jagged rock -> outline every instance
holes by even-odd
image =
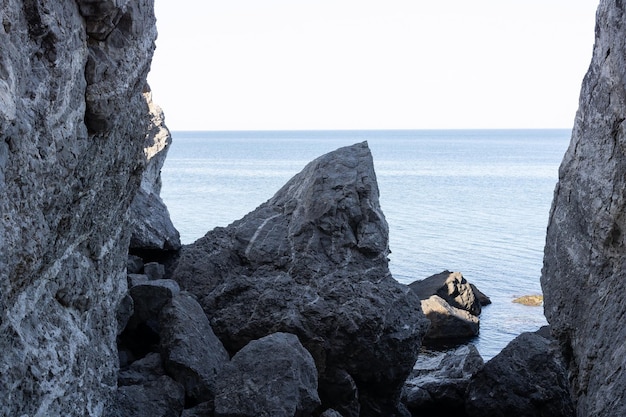
[[[6,0],[0,7],[0,211],[0,352],[0,416],[101,416],[115,396],[117,376],[116,307],[126,291],[126,262],[129,239],[127,211],[138,188],[145,161],[142,146],[150,116],[142,93],[154,48],[156,33],[152,1],[108,2],[112,15],[96,8],[85,11],[93,1],[56,1]],[[109,21],[108,36],[99,40],[90,35],[98,31],[91,24],[97,21]],[[120,17],[110,21],[105,15]]]
[[[175,251],[181,247],[180,236],[173,224],[166,206],[160,197],[161,183],[161,170],[172,140],[171,135],[164,123],[164,116],[162,111],[152,100],[151,93],[148,89],[145,93],[151,116],[151,123],[147,130],[144,146],[145,156],[148,162],[142,177],[140,188],[131,205],[132,233],[129,250],[142,252],[149,251]]]
[[[319,416],[322,417],[346,417],[342,415],[342,414],[335,410],[331,409],[327,409]]]
[[[626,89],[626,12],[622,1],[601,1],[596,16],[595,43],[590,67],[583,81],[571,142],[561,165],[548,225],[541,282],[544,296],[544,312],[567,360],[579,416],[609,416],[626,415],[626,356],[623,341],[626,335],[623,319],[626,315],[624,296],[626,292],[625,244],[626,232],[626,156]]]
[[[576,414],[571,399],[566,367],[555,343],[545,338],[539,333],[523,333],[512,341],[497,355],[486,363],[484,367],[471,378],[466,397],[466,411],[469,417],[489,416],[496,417],[524,416],[533,417],[549,416],[554,417],[571,417]]]
[[[431,324],[424,339],[433,340],[449,339],[448,340],[469,338],[475,336],[479,333],[479,319],[467,311],[450,306],[446,301],[437,295],[433,295],[427,299],[421,301],[421,306],[424,313],[429,320]]]
[[[421,300],[425,300],[433,295],[437,295],[446,301],[450,306],[467,311],[476,316],[481,313],[481,304],[474,293],[473,287],[467,281],[460,272],[451,272],[446,270],[438,274],[433,275],[423,280],[413,282],[408,286],[415,292]]]
[[[452,351],[435,355],[431,357],[421,355],[416,364],[403,389],[403,400],[409,410],[417,415],[441,416],[458,415],[463,415],[465,406],[465,394],[471,376],[482,368],[484,364],[483,360],[475,346],[470,344],[462,346]]]
[[[275,333],[249,343],[235,355],[220,375],[215,403],[215,417],[241,416],[258,417],[278,417],[309,416],[320,404],[317,389],[317,371],[313,359],[308,351],[304,348],[295,335],[284,333]]]
[[[214,415],[214,401],[209,401],[197,405],[197,406],[190,408],[184,410],[181,417],[209,417]]]
[[[193,244],[183,247],[173,276],[183,288],[195,294],[209,317],[214,331],[232,354],[252,340],[280,331],[296,334],[315,359],[322,383],[337,369],[346,371],[354,380],[358,388],[362,416],[402,414],[398,407],[401,387],[417,356],[428,323],[421,312],[417,296],[407,287],[396,282],[388,270],[388,228],[378,201],[378,190],[371,154],[365,142],[332,152],[313,161],[258,209],[226,228],[217,228]]]
[[[336,407],[336,411],[341,413],[345,417],[359,417],[360,413],[360,406],[358,392],[358,388],[352,377],[344,369],[335,369],[322,376],[318,392],[322,401],[326,405],[332,405]]]
[[[129,292],[133,299],[134,305],[134,314],[132,315],[128,325],[132,329],[141,323],[151,319],[157,320],[161,310],[165,304],[180,293],[180,289],[176,281],[162,279],[164,280],[157,280],[147,281],[132,287]]]
[[[490,298],[479,290],[475,285],[470,283],[470,286],[476,298],[479,302],[481,306],[485,306],[491,304],[491,302]]]
[[[166,374],[162,364],[162,359],[160,353],[148,353],[145,357],[135,361],[126,368],[125,369],[121,369],[118,378],[118,386],[141,385],[158,380],[162,376]]]
[[[215,394],[216,378],[220,371],[230,358],[222,344],[213,333],[208,320],[201,307],[194,298],[186,294],[180,294],[169,301],[162,309],[160,315],[160,332],[161,350],[167,372],[171,376],[185,388],[185,392],[190,404],[212,400]]]
[[[134,303],[132,297],[127,293],[120,301],[118,305],[116,313],[117,325],[117,334],[120,335],[122,331],[126,328],[127,324],[134,312]]]
[[[128,274],[127,277],[128,289],[132,288],[138,285],[146,284],[149,280],[148,276],[144,274]]]
[[[117,395],[117,404],[118,412],[117,416],[122,417],[179,417],[183,411],[184,403],[184,390],[182,386],[167,376],[161,376],[156,380],[137,385],[120,386]]]

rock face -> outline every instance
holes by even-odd
[[[574,415],[574,409],[571,399],[565,364],[556,346],[548,339],[538,333],[523,333],[511,342],[497,355],[485,364],[471,379],[467,390],[466,409],[468,416],[473,417],[485,416],[498,417],[520,416],[535,417],[549,416],[556,417],[570,417]]]
[[[555,191],[548,227],[541,281],[544,295],[544,312],[567,360],[579,416],[605,416],[626,415],[626,404],[623,400],[626,389],[626,352],[622,341],[626,339],[626,327],[622,324],[626,313],[624,298],[626,290],[626,215],[626,121],[626,12],[624,2],[602,0],[597,11],[596,36],[592,61],[583,82],[579,106],[571,141],[559,171],[559,181]]]
[[[156,37],[152,1],[6,0],[0,7],[0,193],[0,357],[0,415],[14,416],[31,415],[99,416],[109,409],[109,402],[115,395],[117,374],[116,307],[126,289],[125,271],[128,242],[128,208],[138,188],[144,164],[143,145],[150,116],[143,92]]]
[[[148,162],[142,177],[140,189],[136,195],[131,206],[132,233],[130,244],[130,250],[142,253],[146,251],[174,251],[179,249],[181,245],[179,233],[172,223],[166,206],[160,197],[161,183],[161,169],[165,161],[168,149],[172,140],[170,133],[164,123],[164,116],[162,111],[152,100],[151,91],[144,92],[151,116],[151,122],[148,128],[144,145],[144,153]]]
[[[332,152],[313,161],[283,187],[276,195],[253,212],[226,228],[215,229],[193,244],[183,247],[174,276],[182,288],[195,294],[209,317],[214,331],[231,353],[235,353],[251,341],[276,332],[285,332],[297,335],[314,359],[320,375],[320,393],[327,386],[343,382],[334,380],[335,375],[345,375],[357,385],[361,416],[380,415],[405,415],[399,405],[400,389],[416,358],[428,323],[421,313],[418,296],[392,278],[388,268],[388,228],[378,201],[378,189],[371,155],[365,142]],[[345,396],[322,397],[325,407],[339,411],[352,405],[343,403]],[[353,392],[347,394],[349,404],[355,396]]]

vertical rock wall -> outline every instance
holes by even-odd
[[[609,416],[626,415],[624,396],[626,389],[626,327],[623,322],[626,317],[626,245],[626,4],[621,0],[601,0],[597,14],[596,37],[591,65],[584,79],[571,143],[562,163],[549,221],[541,282],[545,296],[545,313],[569,363],[570,378],[579,416]]]
[[[0,416],[102,416],[108,409],[108,401],[116,387],[116,306],[125,289],[125,262],[129,239],[127,220],[128,207],[137,190],[144,164],[143,145],[149,116],[145,99],[142,95],[156,37],[152,0],[57,0],[1,0],[0,11],[0,221]]]

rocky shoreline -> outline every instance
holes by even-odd
[[[572,141],[561,166],[547,231],[542,278],[544,311],[551,327],[520,335],[486,364],[470,344],[442,354],[425,351],[422,345],[478,333],[480,312],[487,299],[458,273],[446,271],[407,286],[395,281],[388,270],[388,227],[378,202],[378,188],[371,155],[365,142],[342,148],[316,159],[256,210],[225,228],[216,228],[191,245],[182,245],[160,196],[160,172],[171,138],[145,84],[157,35],[152,0],[65,0],[54,2],[7,0],[0,9],[0,191],[0,335],[0,416],[222,417],[247,416],[351,417],[356,416],[607,416],[626,415],[624,329],[625,194],[626,12],[620,0],[600,0],[593,57],[584,81]]]

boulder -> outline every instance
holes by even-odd
[[[575,415],[575,410],[572,402],[565,363],[554,341],[547,339],[539,333],[523,333],[512,341],[497,355],[485,364],[471,379],[467,390],[466,411],[469,417],[489,416],[496,417],[524,416],[533,417],[549,416],[554,417],[571,417]]]
[[[135,361],[127,367],[121,369],[118,378],[118,386],[143,385],[157,380],[166,374],[162,363],[161,354],[153,352],[146,355],[145,357]]]
[[[403,401],[411,412],[420,415],[438,416],[463,415],[465,407],[465,393],[472,375],[483,368],[484,363],[482,358],[474,345],[469,344],[447,352],[440,352],[421,355],[405,384],[402,395]]]
[[[117,394],[117,414],[110,413],[117,417],[180,417],[184,406],[184,390],[182,386],[167,376],[162,376],[155,380],[146,382],[144,384],[123,386],[119,387]]]
[[[191,408],[184,409],[180,417],[210,417],[214,415],[214,401],[208,401],[199,404]]]
[[[144,273],[148,278],[150,280],[157,280],[165,278],[165,266],[157,262],[149,262],[144,265]]]
[[[541,281],[544,298],[544,312],[568,364],[578,415],[603,417],[626,415],[626,351],[622,342],[626,339],[626,328],[622,319],[626,316],[624,297],[626,290],[626,186],[626,89],[626,10],[622,1],[601,1],[596,16],[595,42],[590,66],[582,84],[578,109],[570,143],[559,170],[559,181],[556,187],[548,224]]]
[[[310,354],[301,344],[295,335],[284,333],[275,333],[251,342],[238,352],[226,366],[220,376],[217,394],[215,398],[215,417],[228,417],[232,416],[247,417],[279,417],[308,416],[321,404],[317,392],[317,372],[314,361]]]
[[[446,270],[438,274],[433,275],[423,280],[412,282],[409,286],[418,296],[422,300],[427,299],[433,295],[437,295],[446,301],[450,306],[467,311],[476,316],[481,313],[481,303],[475,295],[473,287],[463,276],[460,272],[451,272]]]
[[[159,317],[160,327],[160,343],[161,351],[168,374],[184,387],[188,405],[213,400],[215,393],[217,376],[230,358],[222,344],[213,333],[208,320],[201,307],[194,298],[187,294],[181,294],[171,299],[162,309]]]
[[[126,262],[130,237],[128,209],[137,191],[145,164],[142,148],[151,116],[143,92],[157,34],[152,0],[120,1],[107,0],[45,1],[8,0],[2,2],[0,33],[0,208],[0,382],[0,416],[101,416],[117,393],[117,305],[126,292]],[[104,32],[96,28],[96,22],[108,21]],[[94,38],[98,32],[107,36]]]
[[[450,306],[446,301],[437,295],[434,295],[429,298],[421,301],[421,306],[424,313],[429,320],[431,324],[425,336],[425,340],[433,341],[438,340],[458,340],[470,338],[476,336],[479,332],[479,318],[466,311]]]
[[[195,294],[209,318],[214,331],[232,355],[251,341],[276,332],[295,333],[315,359],[322,384],[330,382],[328,376],[342,370],[348,373],[357,386],[362,416],[398,414],[400,390],[417,356],[428,322],[422,314],[417,296],[407,287],[394,280],[388,269],[388,227],[379,205],[377,184],[371,154],[365,142],[334,151],[311,162],[268,201],[242,219],[225,228],[216,228],[194,243],[183,247],[173,276],[183,288]],[[326,407],[337,409],[337,403]]]

